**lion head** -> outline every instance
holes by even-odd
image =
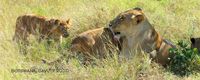
[[[191,41],[191,47],[193,48],[197,48],[200,53],[200,38],[192,38],[190,39]]]
[[[135,9],[128,10],[119,14],[115,19],[110,22],[109,26],[113,31],[115,34],[115,35],[120,34],[121,36],[125,36],[123,35],[131,33],[134,32],[138,32],[136,31],[132,31],[135,30],[139,30],[136,28],[140,27],[137,25],[139,25],[144,21],[145,17],[143,13],[142,9],[138,8],[133,8]]]
[[[50,21],[49,19],[49,24],[51,27],[51,31],[50,31],[52,34],[61,35],[66,38],[67,37],[69,36],[68,29],[70,28],[71,24],[71,23],[70,19],[69,19],[65,21],[57,19],[51,19]]]
[[[124,45],[129,47],[133,49],[133,48],[137,49],[136,48],[142,49],[146,52],[150,52],[159,47],[160,43],[162,42],[162,38],[161,37],[156,31],[152,25],[150,23],[144,13],[142,9],[137,7],[123,12],[121,13],[115,18],[111,21],[110,22],[109,26],[112,31],[115,35],[116,36],[121,38],[122,37],[123,37],[123,41],[129,42],[126,45],[124,42]]]

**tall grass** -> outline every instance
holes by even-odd
[[[199,37],[200,31],[200,25],[199,27],[200,19],[200,0],[72,0],[9,0],[0,0],[0,78],[3,80],[11,80],[15,79],[19,80],[24,79],[29,79],[33,80],[44,79],[84,79],[94,80],[99,79],[106,80],[114,79],[118,80],[119,79],[128,79],[132,80],[137,79],[153,79],[151,80],[170,79],[172,80],[177,79],[185,79],[198,80],[200,75],[199,74],[195,74],[188,77],[178,77],[167,71],[161,67],[154,63],[150,64],[150,60],[147,55],[143,55],[140,58],[136,57],[134,59],[127,62],[118,63],[115,59],[107,59],[103,61],[96,62],[103,65],[92,66],[88,66],[84,67],[77,59],[71,59],[67,64],[64,59],[60,64],[60,66],[69,70],[68,72],[60,73],[12,73],[10,69],[19,69],[42,68],[46,68],[53,67],[42,63],[40,59],[45,59],[49,61],[52,61],[61,56],[61,52],[69,55],[68,49],[72,38],[78,34],[84,31],[89,29],[93,29],[99,27],[106,27],[110,20],[112,20],[116,15],[125,10],[133,8],[137,6],[142,8],[149,20],[154,26],[157,31],[165,38],[172,40],[173,42],[177,42],[178,40],[183,39],[189,40],[190,37]],[[73,25],[70,31],[71,35],[65,39],[62,45],[62,52],[54,48],[47,49],[45,43],[39,44],[33,39],[31,39],[31,46],[27,47],[29,51],[27,55],[23,55],[19,53],[19,49],[16,44],[12,42],[12,38],[14,34],[16,18],[20,15],[31,13],[44,16],[51,18],[67,19],[71,17]]]

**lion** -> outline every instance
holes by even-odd
[[[133,58],[135,52],[138,51],[138,52],[143,51],[149,53],[156,51],[156,54],[150,54],[152,59],[157,62],[161,64],[161,65],[165,65],[169,63],[169,53],[168,49],[174,47],[169,41],[164,40],[161,36],[154,28],[150,23],[147,18],[144,14],[141,8],[134,8],[121,13],[115,18],[111,21],[110,22],[109,26],[113,33],[117,36],[123,37],[122,49],[120,52],[120,56],[122,57],[129,58],[127,59]]]
[[[191,44],[191,48],[197,48],[199,53],[200,53],[200,38],[190,38]]]
[[[18,42],[22,41],[23,42],[28,43],[28,38],[30,34],[37,36],[38,41],[41,42],[41,40],[46,39],[52,39],[56,41],[54,42],[60,42],[61,44],[62,40],[62,36],[63,37],[65,38],[69,36],[68,29],[70,28],[71,24],[71,23],[70,19],[69,19],[65,21],[57,19],[48,19],[45,17],[32,14],[27,14],[25,15],[19,16],[16,21],[16,26],[15,33],[13,39],[14,40]]]
[[[101,27],[103,28],[99,28],[91,30],[86,31],[80,34],[72,40],[71,46],[70,49],[72,52],[72,53],[76,53],[79,52],[84,55],[85,60],[84,61],[84,62],[89,61],[90,63],[90,60],[94,57],[99,59],[103,59],[107,57],[108,56],[112,56],[112,54],[113,50],[114,50],[118,51],[120,48],[120,44],[118,40],[114,39],[114,35],[109,28],[105,28]]]

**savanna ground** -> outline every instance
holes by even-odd
[[[104,27],[119,13],[128,9],[136,7],[141,7],[144,11],[149,20],[154,26],[157,31],[165,38],[170,40],[175,43],[179,40],[185,40],[189,41],[189,37],[199,37],[200,31],[200,0],[0,0],[0,80],[36,80],[40,79],[55,80],[60,80],[64,79],[71,80],[75,79],[76,80],[108,80],[112,79],[117,80],[133,80],[137,79],[156,80],[172,80],[176,79],[180,80],[184,79],[189,80],[199,80],[200,74],[196,73],[185,77],[181,77],[174,75],[169,71],[159,66],[155,63],[150,63],[150,60],[146,54],[140,55],[140,58],[136,57],[131,61],[119,63],[117,60],[117,58],[107,59],[103,61],[97,61],[95,66],[84,66],[75,58],[70,60],[67,64],[65,60],[61,61],[58,65],[69,71],[64,72],[46,72],[48,73],[40,72],[41,73],[19,72],[13,73],[10,69],[47,69],[52,67],[52,65],[43,64],[41,60],[44,59],[50,61],[56,60],[59,56],[62,56],[61,53],[67,54],[71,53],[68,50],[72,38],[78,34],[84,31],[89,29],[93,29],[99,27]],[[70,32],[70,37],[66,38],[62,46],[62,50],[60,51],[54,48],[47,49],[45,44],[39,44],[33,39],[30,40],[31,44],[28,48],[28,54],[24,55],[19,52],[19,48],[17,46],[12,40],[14,34],[15,24],[16,18],[20,15],[26,14],[28,13],[32,13],[45,16],[52,18],[66,19],[71,18],[73,26]]]

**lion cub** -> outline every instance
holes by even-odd
[[[119,46],[119,42],[118,41],[114,39],[114,35],[113,34],[110,30],[109,28],[96,28],[98,29],[89,30],[84,32],[80,34],[72,40],[71,46],[70,50],[73,52],[81,52],[84,56],[86,60],[85,61],[91,60],[92,57],[100,58],[100,59],[104,58],[109,55],[111,55],[112,51],[114,50],[118,50],[117,46]]]
[[[16,21],[16,26],[15,33],[13,39],[18,42],[20,41],[24,42],[28,42],[28,38],[30,34],[37,36],[35,35],[39,36],[37,37],[39,41],[39,42],[43,39],[52,39],[56,41],[57,42],[62,42],[62,37],[67,37],[69,35],[68,30],[70,27],[71,26],[70,19],[69,19],[65,21],[57,19],[47,19],[46,17],[34,15],[35,14],[26,14],[28,15],[23,15],[18,17]]]

